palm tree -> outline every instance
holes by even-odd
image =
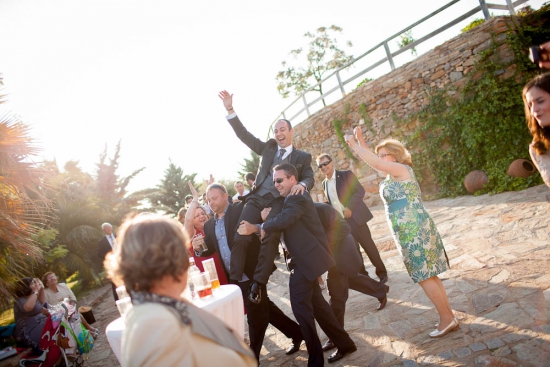
[[[38,149],[34,144],[28,133],[28,127],[22,123],[18,116],[10,113],[5,113],[0,116],[0,306],[6,306],[11,298],[11,286],[19,277],[32,275],[29,265],[42,259],[42,254],[38,243],[34,239],[46,219],[46,215],[49,202],[43,193],[40,178],[39,171],[30,158],[38,153]],[[0,104],[6,101],[0,90]]]

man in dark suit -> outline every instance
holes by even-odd
[[[363,187],[359,182],[353,172],[348,170],[335,170],[332,157],[325,153],[318,156],[316,160],[319,168],[326,177],[322,183],[325,194],[333,208],[339,212],[346,220],[350,227],[352,235],[364,250],[373,265],[376,269],[376,273],[380,281],[384,283],[388,281],[387,271],[384,264],[381,259],[379,252],[372,238],[367,222],[373,218],[372,214],[363,201],[365,191]],[[369,274],[365,271],[361,271],[366,275]]]
[[[97,255],[103,262],[107,254],[113,250],[116,243],[116,238],[113,233],[111,224],[106,222],[102,224],[101,228],[105,235],[105,236],[101,238],[98,242]],[[116,286],[111,281],[113,295],[116,302],[119,299],[116,290]]]
[[[324,362],[322,347],[316,330],[315,319],[322,329],[339,349],[328,358],[329,363],[335,362],[348,354],[357,350],[355,344],[336,318],[329,305],[323,297],[317,280],[319,276],[335,265],[328,242],[311,198],[308,194],[302,195],[290,195],[292,187],[296,186],[298,173],[294,165],[284,163],[274,167],[273,178],[275,185],[281,196],[285,198],[282,210],[279,214],[271,218],[261,225],[263,238],[271,233],[284,232],[284,243],[290,255],[288,265],[291,273],[289,278],[290,298],[292,309],[300,327],[309,353],[308,366],[323,366]]]
[[[247,296],[251,281],[257,265],[260,246],[260,240],[258,236],[252,236],[251,246],[246,253],[242,252],[242,248],[235,246],[234,239],[243,207],[243,202],[229,204],[227,190],[222,184],[212,183],[206,190],[207,200],[215,215],[204,224],[205,235],[204,240],[208,250],[198,254],[202,256],[209,256],[215,252],[219,254],[228,279],[231,272],[233,256],[243,258],[244,270],[240,280],[231,280],[241,288],[249,327],[250,346],[258,360],[267,326],[270,323],[292,340],[292,345],[286,350],[286,354],[291,354],[299,350],[303,338],[298,324],[285,315],[268,297],[265,283],[261,289],[263,296],[259,304],[252,303]],[[193,245],[196,251],[201,248],[199,243],[202,239],[195,239]],[[273,262],[271,272],[276,268]]]
[[[266,142],[260,140],[247,131],[237,116],[233,108],[232,95],[225,91],[221,91],[219,96],[229,114],[227,118],[237,137],[253,151],[262,157],[256,177],[250,193],[245,198],[245,204],[240,219],[253,224],[258,224],[262,222],[261,211],[268,207],[272,208],[268,218],[274,218],[282,209],[283,201],[275,187],[272,180],[272,170],[275,165],[282,163],[289,163],[295,166],[297,171],[297,181],[290,191],[289,195],[301,194],[313,187],[314,181],[311,163],[312,159],[310,154],[293,148],[292,143],[292,136],[294,132],[289,121],[283,119],[276,122],[273,129],[274,139],[270,139]],[[253,277],[254,282],[251,287],[250,297],[253,302],[260,302],[262,285],[266,284],[272,272],[273,263],[277,254],[280,235],[280,231],[273,231],[263,238],[256,270]],[[232,256],[230,279],[240,280],[244,269],[244,255],[251,246],[254,235],[244,235],[236,234],[235,239],[235,247],[242,248]],[[240,256],[234,260],[233,256]]]
[[[346,303],[348,298],[349,288],[370,296],[377,298],[379,302],[376,310],[382,310],[385,306],[387,302],[387,294],[389,287],[382,283],[376,281],[360,272],[363,263],[360,255],[357,251],[355,241],[350,231],[350,227],[334,208],[327,204],[321,203],[314,203],[317,213],[325,231],[336,265],[328,270],[327,279],[327,285],[330,298],[329,303],[338,321],[344,327],[344,319]],[[329,339],[323,346],[323,351],[327,351],[335,347],[334,343]]]

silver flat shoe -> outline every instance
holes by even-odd
[[[458,330],[459,326],[459,322],[458,321],[455,317],[448,326],[442,330],[440,330],[436,329],[428,334],[432,338],[437,338],[442,337],[448,333],[452,331]]]

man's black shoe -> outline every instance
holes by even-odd
[[[325,342],[326,343],[322,346],[322,350],[324,351],[327,351],[332,349],[336,347],[333,342],[330,339]]]
[[[255,304],[260,304],[262,295],[261,294],[261,288],[259,284],[255,282],[251,285],[250,290],[250,292],[248,297],[251,302]]]
[[[291,346],[285,351],[286,355],[290,355],[300,350],[300,346],[302,342],[302,340],[297,341],[293,340]]]
[[[328,362],[331,363],[335,362],[341,359],[345,356],[354,352],[357,351],[357,347],[354,345],[352,348],[346,351],[343,351],[341,352],[338,350],[335,352],[328,358]]]
[[[389,280],[387,275],[383,275],[379,277],[379,282],[384,283],[385,283]]]

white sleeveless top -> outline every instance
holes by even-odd
[[[550,187],[550,150],[544,154],[540,155],[536,153],[531,143],[529,149],[530,155],[542,178],[546,185]]]

